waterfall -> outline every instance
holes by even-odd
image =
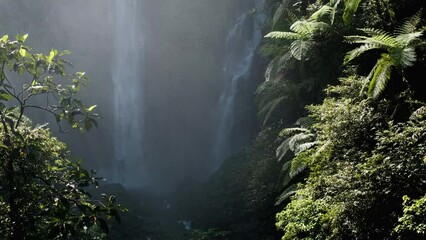
[[[143,52],[143,40],[141,31],[138,22],[138,0],[115,0],[116,25],[115,30],[114,59],[112,69],[112,74],[114,93],[114,165],[112,169],[112,173],[113,181],[122,183],[123,185],[132,187],[141,186],[145,176],[142,162],[144,157],[143,144],[143,112],[142,85],[143,59],[141,56]]]
[[[255,52],[260,44],[262,37],[261,28],[266,18],[266,15],[258,12],[262,7],[264,0],[255,0],[255,11],[246,11],[236,18],[228,32],[226,40],[226,58],[223,69],[224,73],[224,80],[222,92],[219,101],[219,122],[213,148],[213,165],[209,170],[213,172],[217,170],[223,160],[231,155],[235,149],[232,146],[232,134],[233,125],[236,121],[235,116],[236,98],[239,86],[242,81],[246,81],[249,77],[252,64],[255,56]]]

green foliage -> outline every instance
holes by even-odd
[[[403,197],[403,216],[398,219],[399,224],[395,229],[396,234],[405,236],[410,237],[414,237],[415,236],[421,238],[426,238],[426,195],[419,199],[413,200],[406,196]]]
[[[87,80],[85,73],[66,74],[65,67],[70,63],[62,58],[69,52],[53,50],[47,55],[36,53],[24,43],[29,35],[17,35],[13,42],[6,34],[0,40],[0,165],[0,235],[5,239],[11,240],[36,239],[104,239],[109,230],[107,221],[113,218],[120,221],[119,212],[125,210],[121,205],[117,204],[114,196],[103,195],[101,200],[93,200],[87,189],[92,186],[97,187],[102,178],[96,177],[94,171],[87,172],[78,161],[73,160],[65,145],[52,136],[45,126],[32,126],[31,120],[24,115],[27,109],[34,108],[50,113],[54,116],[61,130],[61,122],[66,121],[71,129],[89,131],[96,122],[97,114],[93,113],[96,105],[88,107],[75,97],[80,88]],[[36,104],[40,97],[44,100],[44,104]]]
[[[290,27],[291,32],[287,32],[275,31],[269,33],[264,37],[269,38],[293,40],[290,45],[290,50],[292,57],[300,61],[305,61],[309,52],[310,52],[312,48],[314,43],[313,39],[314,35],[320,32],[324,32],[329,26],[328,24],[323,22],[318,21],[311,19],[313,20],[300,20],[293,23]]]
[[[398,216],[402,211],[401,202],[404,195],[415,196],[424,195],[426,170],[426,166],[423,159],[426,154],[426,122],[424,117],[419,116],[420,110],[415,113],[408,122],[395,124],[390,121],[386,114],[387,102],[383,100],[379,103],[356,96],[363,84],[362,79],[352,78],[342,80],[342,85],[328,88],[328,96],[321,105],[313,106],[309,108],[313,116],[319,121],[314,126],[319,144],[316,151],[308,151],[304,160],[311,170],[307,183],[297,190],[292,200],[277,217],[277,226],[284,230],[283,239],[388,239],[395,236],[392,229],[398,225]]]
[[[354,15],[358,8],[361,1],[362,0],[344,0],[345,4],[345,7],[343,15],[343,20],[346,25],[349,25],[352,21]]]
[[[365,79],[370,82],[369,91],[369,96],[376,98],[382,93],[391,77],[391,72],[392,68],[397,68],[402,70],[413,65],[417,58],[416,57],[415,47],[423,43],[420,38],[422,36],[423,30],[417,31],[420,20],[420,12],[407,20],[395,31],[395,35],[392,35],[382,30],[368,28],[358,29],[369,36],[363,36],[355,35],[346,37],[350,43],[361,43],[362,45],[354,49],[346,54],[345,61],[346,64],[368,51],[379,49],[385,50],[387,52],[382,54],[368,76]]]
[[[27,109],[38,109],[52,114],[55,118],[59,126],[61,131],[67,131],[71,129],[78,129],[82,131],[86,131],[97,125],[96,120],[100,116],[92,111],[97,106],[86,106],[83,102],[76,98],[81,86],[86,84],[87,78],[84,72],[78,72],[71,74],[67,74],[66,67],[71,63],[64,58],[70,51],[57,52],[59,51],[53,48],[48,55],[34,52],[29,46],[24,45],[28,35],[17,35],[14,41],[10,40],[7,34],[0,39],[0,108],[2,121],[11,123],[9,116],[17,118],[15,127],[9,124],[10,131],[19,126],[22,117]],[[63,129],[61,122],[65,122],[69,125],[69,129]],[[19,110],[17,116],[10,116],[15,108]],[[36,100],[45,102],[37,105]],[[11,102],[6,105],[5,102]]]
[[[71,156],[66,150],[65,145],[52,136],[46,128],[40,127],[20,126],[17,131],[21,137],[14,135],[7,137],[2,126],[0,140],[4,143],[8,137],[9,143],[0,149],[1,155],[0,161],[3,166],[0,170],[0,177],[2,184],[2,190],[0,194],[0,205],[2,214],[0,224],[0,235],[7,239],[72,239],[76,238],[83,239],[102,239],[101,231],[108,232],[108,228],[104,219],[114,218],[119,219],[118,212],[122,207],[116,203],[114,197],[105,195],[102,201],[92,200],[87,190],[88,186],[93,185],[97,186],[101,178],[95,176],[95,171],[88,172],[81,167],[80,163],[70,160]]]

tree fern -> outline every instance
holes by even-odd
[[[347,42],[352,43],[363,44],[347,53],[343,62],[347,64],[354,59],[370,50],[379,49],[386,51],[386,53],[383,53],[367,77],[366,80],[370,82],[368,92],[370,97],[376,98],[382,93],[391,77],[391,72],[393,68],[404,69],[413,65],[416,60],[416,56],[415,47],[423,43],[421,39],[424,29],[417,31],[417,26],[420,21],[420,17],[419,13],[404,22],[401,26],[397,28],[394,35],[381,30],[370,28],[358,29],[368,36],[361,36],[357,35],[353,36],[346,36]]]
[[[275,31],[269,33],[264,37],[268,38],[281,39],[294,40],[290,45],[290,50],[294,58],[300,61],[305,60],[308,53],[312,48],[314,44],[313,37],[316,33],[324,31],[330,26],[326,23],[313,20],[300,20],[293,23],[290,27],[291,32],[287,32]]]

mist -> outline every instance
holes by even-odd
[[[250,76],[250,70],[261,35],[255,28],[261,26],[252,13],[259,1],[161,0],[128,0],[124,1],[102,0],[68,0],[10,1],[2,0],[0,23],[3,34],[14,35],[20,33],[29,33],[29,44],[39,51],[47,52],[52,48],[71,51],[70,60],[73,64],[73,71],[85,71],[90,80],[80,97],[90,104],[97,104],[101,117],[97,128],[84,135],[78,133],[56,134],[61,140],[65,141],[75,156],[80,159],[87,168],[94,169],[110,183],[119,183],[128,188],[143,188],[160,193],[172,192],[177,186],[191,182],[202,182],[220,168],[221,162],[249,142],[256,128],[252,96],[256,84]],[[53,119],[35,113],[31,116],[39,122],[49,121],[51,130],[58,131]]]

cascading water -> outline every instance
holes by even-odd
[[[114,129],[115,155],[113,171],[112,175],[115,182],[119,182],[126,186],[134,187],[143,185],[144,172],[142,163],[144,155],[143,148],[143,116],[142,81],[143,58],[141,56],[143,49],[143,41],[137,18],[139,5],[137,0],[115,0],[116,21],[115,38],[115,49],[112,77],[114,86],[114,114],[115,120]]]
[[[231,144],[232,138],[231,133],[235,119],[236,96],[237,96],[239,84],[244,81],[249,77],[256,50],[260,43],[262,38],[261,27],[266,19],[265,15],[259,12],[265,0],[255,0],[255,12],[245,12],[238,17],[228,32],[226,40],[226,58],[223,70],[225,75],[222,93],[219,102],[219,122],[215,138],[213,152],[213,165],[209,170],[213,172],[217,170],[223,160],[231,154],[234,149]],[[249,36],[246,35],[249,31]]]

